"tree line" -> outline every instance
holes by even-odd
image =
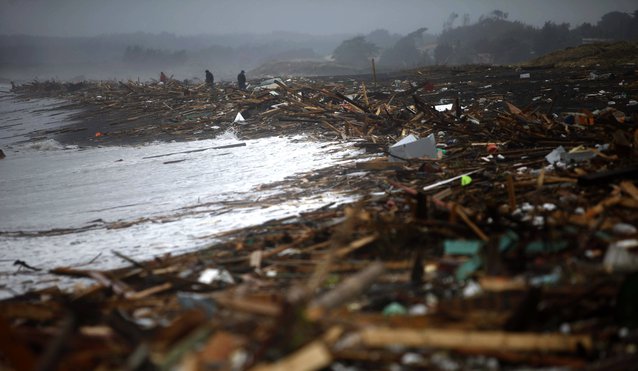
[[[427,28],[421,28],[405,36],[393,35],[385,30],[377,30],[365,36],[357,36],[344,41],[333,51],[333,58],[337,63],[364,68],[370,64],[370,59],[375,58],[379,66],[389,68],[409,68],[426,65],[482,64],[509,64],[523,62],[553,51],[575,46],[588,42],[638,40],[638,9],[632,13],[610,12],[602,16],[596,24],[584,23],[574,28],[567,23],[546,22],[542,27],[534,27],[521,22],[507,19],[509,14],[498,9],[481,17],[472,24],[468,15],[453,13],[445,20],[443,30],[438,37],[426,33]],[[461,24],[454,26],[460,18]]]

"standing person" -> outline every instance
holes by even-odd
[[[212,89],[214,85],[214,77],[212,73],[208,70],[205,71],[206,77],[206,82],[211,88]]]
[[[243,70],[237,75],[238,86],[240,90],[245,90],[246,86],[246,78],[244,70]]]

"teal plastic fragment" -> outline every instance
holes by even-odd
[[[525,251],[529,254],[550,253],[558,252],[567,248],[569,245],[567,241],[546,241],[538,240],[540,241],[535,241],[528,244]]]
[[[554,271],[554,272],[544,275],[533,277],[529,279],[529,282],[531,286],[537,286],[552,285],[558,283],[560,280],[562,275],[560,271]]]
[[[612,237],[609,233],[602,231],[596,231],[594,234],[594,236],[604,241],[609,241],[613,238]]]
[[[482,258],[478,255],[474,255],[474,256],[462,264],[456,269],[455,273],[455,277],[457,281],[462,281],[468,278],[482,266]]]
[[[402,315],[406,315],[407,313],[407,309],[401,304],[396,302],[392,302],[385,307],[382,312],[384,316]]]
[[[579,232],[579,230],[575,227],[572,225],[568,225],[563,227],[563,231],[568,234],[578,234]]]
[[[448,255],[473,255],[477,254],[480,250],[484,243],[483,241],[479,240],[444,240],[444,253]]]
[[[519,239],[519,238],[515,231],[509,230],[507,232],[500,237],[499,244],[499,251],[503,252],[511,248],[517,243]]]

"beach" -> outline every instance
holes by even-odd
[[[96,215],[116,215],[94,223],[99,230],[152,227],[161,247],[153,257],[97,243],[103,238],[84,241],[103,254],[98,259],[120,260],[118,269],[93,269],[90,265],[46,267],[49,275],[83,280],[72,289],[50,285],[0,302],[0,314],[26,324],[13,329],[25,339],[16,346],[38,343],[42,349],[73,340],[79,344],[62,356],[69,365],[87,368],[150,364],[168,368],[192,363],[198,367],[219,363],[228,368],[294,369],[301,364],[313,370],[347,363],[364,369],[399,364],[423,367],[495,368],[507,365],[579,368],[594,362],[622,362],[634,340],[635,302],[630,293],[635,281],[636,211],[636,116],[638,111],[635,66],[625,65],[605,68],[505,67],[478,66],[429,68],[381,76],[348,76],[251,81],[250,91],[240,91],[230,84],[220,84],[212,95],[207,86],[173,83],[96,82],[77,87],[62,83],[25,85],[16,91],[21,97],[62,99],[80,110],[71,125],[39,132],[38,140],[55,140],[64,148],[56,153],[64,161],[65,148],[107,158],[99,169],[121,171],[120,164],[146,180],[133,164],[153,164],[159,171],[151,179],[161,187],[140,214],[118,223],[117,211],[99,208]],[[229,163],[246,188],[224,190],[246,194],[241,200],[194,199],[211,190],[180,183],[186,176],[215,184],[214,162],[217,157]],[[287,213],[272,212],[243,225],[229,223],[222,231],[209,234],[189,228],[214,216],[223,220],[242,208],[267,210],[289,205]],[[421,150],[434,142],[427,155],[396,151],[393,145],[411,134]],[[216,240],[176,249],[171,244],[183,233]],[[172,202],[171,193],[183,186],[193,192],[179,210]],[[118,181],[112,186],[144,191],[144,183]],[[101,184],[116,176],[101,177],[87,170],[87,177]],[[254,154],[242,168],[232,156],[244,158]],[[261,167],[269,176],[251,182]],[[20,269],[34,274],[35,261]],[[227,345],[223,354],[210,351]],[[164,211],[162,193],[170,202]],[[3,232],[1,238],[18,238]]]

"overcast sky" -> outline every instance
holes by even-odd
[[[508,13],[511,20],[520,20],[540,27],[547,19],[558,23],[567,22],[574,26],[586,22],[594,23],[604,14],[610,11],[632,12],[638,8],[638,0],[0,0],[0,34],[22,33],[36,35],[67,36],[90,36],[107,33],[147,32],[156,33],[165,31],[182,35],[219,33],[268,33],[274,31],[292,31],[314,34],[365,33],[382,27],[392,32],[404,34],[420,27],[428,27],[431,33],[440,33],[443,23],[451,12],[470,15],[473,23],[481,15],[498,9]]]

